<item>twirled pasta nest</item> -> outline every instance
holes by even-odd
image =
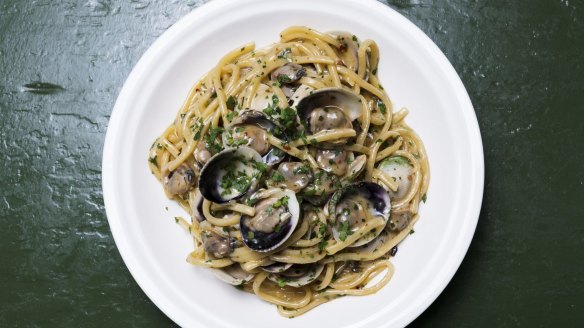
[[[394,113],[391,102],[377,78],[379,51],[373,40],[360,41],[347,31],[322,33],[306,27],[290,27],[281,33],[279,42],[257,50],[252,42],[230,52],[194,86],[173,122],[153,144],[149,153],[149,167],[161,182],[168,197],[177,201],[191,215],[191,223],[181,218],[175,219],[193,236],[196,248],[188,257],[188,263],[213,269],[221,279],[278,306],[279,313],[288,317],[297,316],[323,303],[342,295],[367,295],[375,292],[388,283],[393,273],[389,258],[395,254],[398,243],[414,230],[420,201],[424,201],[429,182],[429,167],[423,144],[414,131],[405,124],[406,108]]]

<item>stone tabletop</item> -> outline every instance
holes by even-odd
[[[104,139],[113,104],[129,72],[152,42],[176,21],[207,1],[193,0],[29,0],[0,0],[0,273],[0,327],[171,327],[176,326],[142,292],[124,265],[108,228],[101,188],[101,158]],[[464,262],[444,292],[411,326],[421,327],[575,327],[584,323],[584,0],[393,0],[383,2],[413,21],[442,49],[457,71],[470,94],[479,122],[484,144],[486,172],[484,201],[477,230]]]

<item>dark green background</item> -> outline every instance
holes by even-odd
[[[0,0],[0,219],[0,327],[104,327],[165,327],[174,325],[140,290],[123,264],[110,233],[103,206],[100,163],[103,142],[113,104],[129,72],[150,44],[177,20],[206,1],[118,1],[100,0],[64,1],[44,0],[30,1]],[[584,2],[575,0],[473,1],[393,0],[388,3],[427,33],[441,48],[459,73],[472,99],[483,136],[486,170],[485,195],[477,231],[463,264],[443,294],[412,326],[419,327],[578,326],[584,323],[584,94]]]

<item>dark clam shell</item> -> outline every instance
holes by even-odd
[[[367,207],[370,215],[374,217],[382,217],[386,224],[389,219],[391,210],[391,201],[388,192],[381,186],[373,182],[364,181],[349,185],[335,192],[331,197],[326,207],[327,212],[335,222],[332,228],[334,238],[338,240],[340,234],[339,231],[341,224],[336,218],[337,208],[346,198],[357,196],[361,199],[365,200],[370,204]],[[350,247],[355,247],[363,245],[369,242],[379,235],[384,229],[379,227],[374,234],[367,234],[363,237],[355,241]]]
[[[307,124],[308,121],[311,114],[314,109],[325,107],[335,107],[343,109],[343,110],[352,122],[361,116],[362,107],[361,100],[357,95],[347,90],[340,88],[324,88],[313,92],[299,101],[296,107],[300,119],[303,124]]]
[[[240,229],[243,241],[246,246],[251,249],[258,252],[268,252],[275,249],[284,243],[291,235],[298,224],[300,217],[300,211],[299,204],[294,192],[287,189],[282,189],[275,193],[271,193],[269,197],[280,198],[285,196],[288,197],[287,212],[291,214],[291,217],[287,219],[283,225],[279,226],[278,230],[267,233],[265,232],[252,230],[247,222],[254,218],[246,215],[242,215],[240,221]],[[254,195],[252,195],[250,199],[254,199]],[[261,191],[257,193],[265,192],[266,191]]]
[[[199,179],[199,189],[203,197],[208,200],[217,203],[225,203],[231,200],[240,198],[250,191],[254,190],[257,185],[257,180],[256,175],[261,172],[253,166],[253,161],[258,162],[262,162],[261,156],[254,150],[248,147],[240,146],[242,147],[227,149],[218,153],[209,160],[202,169]],[[224,193],[221,187],[221,181],[227,167],[235,165],[241,165],[241,168],[246,168],[250,170],[250,184],[248,189],[234,193]]]

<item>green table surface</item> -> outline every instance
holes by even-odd
[[[129,72],[152,42],[176,21],[205,2],[196,0],[149,1],[76,0],[0,0],[0,265],[0,327],[169,327],[176,326],[142,292],[124,265],[108,227],[101,190],[101,159],[104,138],[114,102]],[[395,0],[385,3],[413,21],[442,49],[461,77],[472,99],[483,137],[486,171],[483,205],[477,230],[464,262],[444,292],[411,326],[416,327],[575,327],[584,325],[584,38],[584,1],[570,0]]]

